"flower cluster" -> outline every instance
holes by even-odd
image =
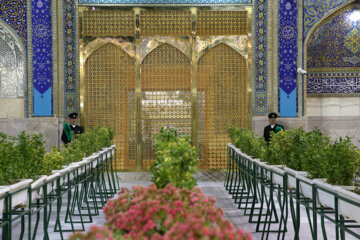
[[[158,189],[154,184],[148,187],[133,187],[132,192],[127,189],[122,189],[118,198],[108,201],[106,205],[103,209],[107,220],[106,226],[99,228],[93,228],[86,234],[80,233],[74,234],[71,239],[150,239],[154,240],[201,239],[218,239],[251,240],[250,234],[244,234],[241,228],[236,231],[233,225],[228,221],[222,219],[223,211],[215,206],[215,199],[210,197],[205,196],[199,188],[194,188],[192,191],[184,188],[178,188],[172,185],[168,185],[162,189]]]

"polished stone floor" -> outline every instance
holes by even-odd
[[[198,172],[195,177],[197,178],[198,186],[203,189],[204,194],[215,197],[217,202],[217,206],[222,208],[224,211],[224,218],[232,222],[236,228],[243,228],[244,231],[252,234],[254,240],[258,239],[262,239],[262,232],[256,232],[256,223],[249,223],[249,216],[244,214],[244,210],[238,208],[238,204],[235,204],[234,200],[230,194],[225,190],[224,185],[225,172]],[[117,174],[121,184],[121,187],[130,188],[135,185],[146,185],[150,184],[151,178],[150,174],[146,172],[122,172]],[[301,216],[300,239],[312,239],[305,208],[301,207]],[[50,220],[49,237],[52,240],[62,239],[58,232],[53,232],[55,221],[55,213],[53,209]],[[92,224],[104,225],[105,220],[104,215],[100,211],[100,215],[93,217],[93,223],[85,224],[85,229],[89,229]],[[332,223],[328,221],[325,221],[325,225],[327,232],[327,238],[330,240],[335,239],[335,230]],[[284,239],[294,239],[294,233],[290,215],[287,224],[287,231]],[[18,221],[13,224],[13,239],[19,239],[20,229],[20,222]],[[36,239],[42,239],[43,235],[41,218]],[[318,239],[323,239],[321,231],[320,219],[318,219]],[[275,233],[270,233],[267,239],[278,239],[278,235]],[[345,239],[348,240],[357,239],[352,236],[346,235]],[[63,208],[65,208],[67,202],[66,195],[63,200]],[[69,224],[62,223],[62,228],[69,228]],[[64,219],[65,215],[65,211],[61,211],[61,218]],[[64,234],[64,239],[67,239],[70,233]],[[75,229],[81,226],[78,224],[74,225]],[[275,200],[276,209],[279,209],[278,205]],[[26,228],[25,234],[27,234],[27,230]]]

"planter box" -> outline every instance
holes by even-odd
[[[60,173],[57,172],[47,177],[45,182],[47,183],[47,194],[51,193],[52,191],[56,189],[56,181],[55,181],[59,176],[60,178]]]
[[[61,186],[67,183],[68,181],[67,175],[66,172],[67,174],[67,169],[62,169],[60,170],[54,170],[53,169],[52,174],[57,173],[59,174],[60,178],[60,184]]]
[[[326,183],[326,180],[322,179],[314,179],[314,183],[317,187],[317,199],[320,205],[324,207],[328,207],[334,209],[335,209],[335,196],[337,193],[338,187],[330,184]]]
[[[9,207],[13,208],[19,205],[26,204],[26,203],[28,200],[28,189],[30,185],[33,181],[32,179],[26,179],[22,181],[12,185],[9,185],[9,192],[7,193],[11,194],[11,206]]]
[[[299,181],[299,189],[300,193],[302,193],[306,198],[313,199],[313,184],[314,184],[313,180],[310,179],[306,177],[299,175],[296,176],[296,177]]]
[[[342,216],[347,217],[359,223],[360,223],[360,195],[359,195],[355,193],[344,189],[338,186],[337,191],[337,193],[343,198],[339,198],[338,205],[339,203],[339,212]]]
[[[306,176],[309,174],[305,171],[297,171],[287,167],[285,167],[285,171],[287,174],[287,185],[288,189],[296,189],[296,176]]]
[[[9,187],[3,186],[1,187],[0,188],[0,213],[1,215],[4,210],[5,206],[5,199],[6,195],[9,191],[11,189],[7,188]]]
[[[94,154],[92,155],[93,159],[92,157],[93,164],[93,168],[97,168],[96,167],[98,163],[97,159],[99,158],[99,154]]]
[[[44,175],[41,176],[35,181],[31,184],[31,191],[32,189],[31,196],[31,200],[32,202],[36,200],[44,197],[43,194],[43,188],[42,186],[45,182],[48,176]]]
[[[270,168],[272,172],[272,183],[275,184],[280,185],[282,188],[284,184],[284,179],[285,171],[283,166],[281,165],[277,165],[275,166],[270,166]]]

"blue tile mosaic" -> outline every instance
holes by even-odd
[[[354,7],[349,9],[345,9],[336,16],[323,23],[317,30],[313,32],[308,42],[307,49],[307,68],[327,68],[340,67],[344,68],[349,67],[360,67],[360,33],[359,28],[360,20],[356,21],[353,21],[349,18],[354,11],[360,11],[360,4]]]
[[[27,14],[26,16],[27,11],[27,7],[26,0],[1,0],[0,3],[0,17],[1,19],[15,30],[22,40],[25,46],[27,45],[27,21],[26,23]]]
[[[304,39],[312,27],[323,17],[328,13],[342,4],[350,0],[305,0],[304,3]]]
[[[279,25],[278,39],[279,43],[278,51],[279,55],[279,67],[278,71],[279,77],[279,108],[280,116],[285,117],[296,117],[297,107],[297,101],[296,94],[292,93],[297,91],[297,62],[298,52],[297,45],[298,27],[297,29],[298,15],[297,0],[284,0],[279,2],[279,9],[278,13]]]
[[[255,0],[255,25],[254,29],[255,47],[255,110],[255,114],[262,114],[267,112],[267,93],[266,95],[267,87],[267,10],[268,8],[266,0]]]
[[[76,68],[76,11],[75,0],[64,0],[64,62],[64,112],[66,116],[72,112],[78,112],[77,93]]]
[[[81,4],[111,4],[132,5],[223,5],[244,4],[251,4],[253,0],[78,0],[80,5]]]
[[[342,93],[346,94],[353,93],[360,93],[360,78],[359,76],[355,77],[338,77],[338,76],[322,78],[324,77],[318,77],[314,76],[316,77],[308,77],[307,80],[307,88],[306,90],[308,94],[337,94]]]
[[[31,15],[32,23],[32,32],[33,54],[33,78],[34,94],[38,97],[34,97],[34,116],[52,116],[52,97],[51,90],[49,96],[48,90],[51,89],[52,83],[52,54],[51,19],[51,0],[32,0],[31,3],[32,17]],[[37,105],[50,105],[51,107],[43,108],[37,107]],[[48,92],[45,97],[44,92]]]

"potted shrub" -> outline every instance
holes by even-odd
[[[196,185],[196,181],[193,176],[196,171],[196,167],[198,163],[198,156],[195,147],[190,144],[190,137],[185,135],[177,137],[174,129],[166,129],[162,128],[159,135],[155,135],[156,160],[150,168],[150,172],[152,173],[152,181],[160,188],[165,187],[169,182],[173,183],[177,187],[185,187],[190,189]]]

